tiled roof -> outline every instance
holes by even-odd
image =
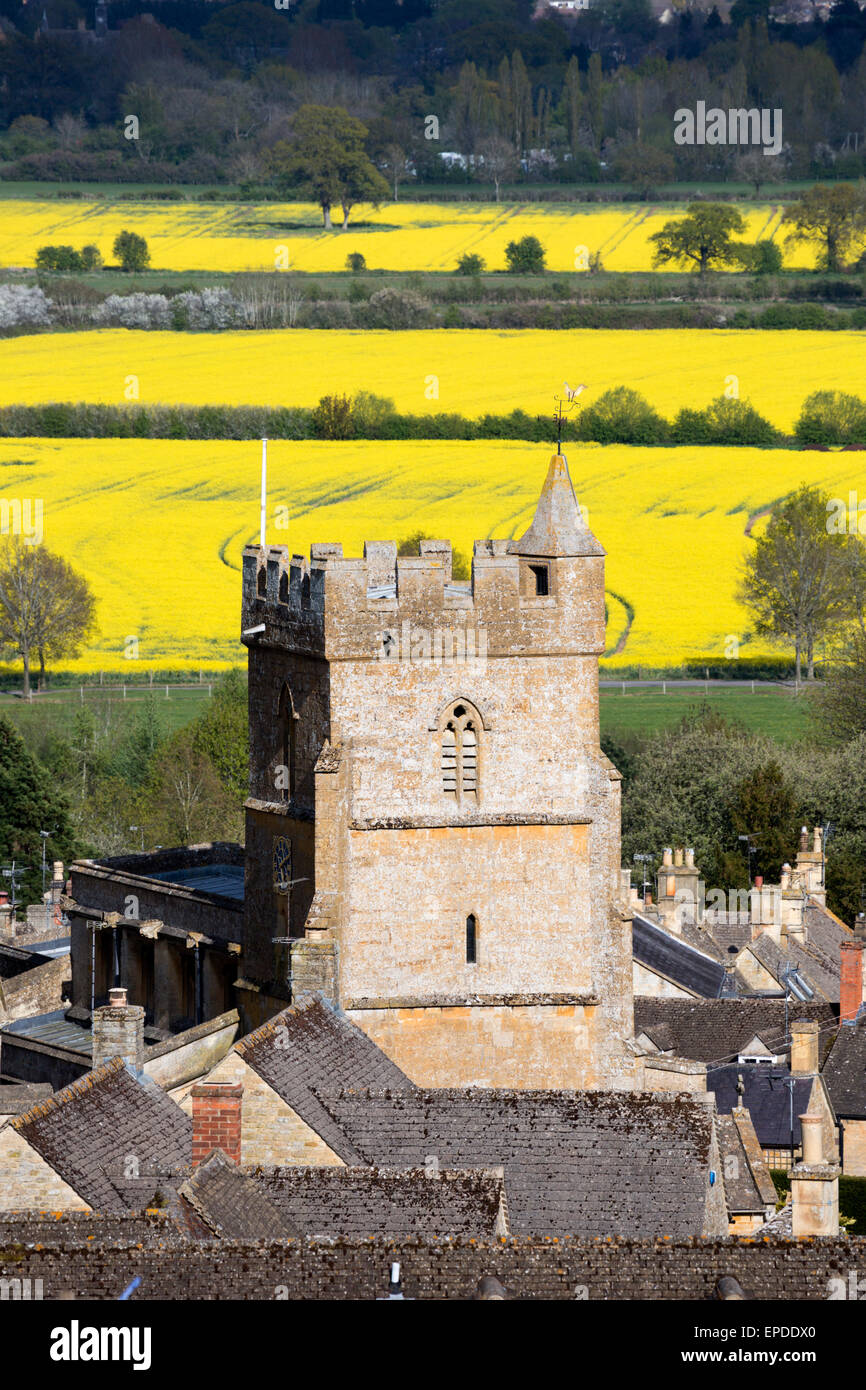
[[[138,1080],[119,1058],[111,1060],[35,1106],[12,1122],[15,1129],[94,1210],[108,1212],[128,1210],[128,1203],[122,1198],[107,1172],[127,1172],[132,1168],[144,1173],[164,1171],[190,1162],[192,1124],[185,1112],[152,1081]]]
[[[727,1208],[730,1217],[738,1213],[763,1212],[764,1206],[749,1167],[738,1129],[729,1113],[716,1116],[716,1127],[719,1143]]]
[[[786,1051],[786,1005],[784,999],[660,999],[636,996],[634,1003],[635,1037],[644,1032],[660,1047],[660,1038],[670,1038],[669,1047],[679,1056],[703,1062],[720,1064],[737,1058],[756,1035],[760,1036],[769,1050],[779,1054]],[[827,1037],[835,1022],[836,1012],[831,1003],[805,1004],[797,1002],[795,1012],[789,1005],[788,1014],[789,1021],[801,1018],[817,1021]]]
[[[441,1171],[429,1174],[422,1169],[400,1170],[363,1167],[292,1167],[260,1168],[253,1171],[272,1204],[293,1228],[310,1237],[336,1234],[350,1238],[381,1234],[397,1237],[420,1235],[428,1237],[459,1235],[487,1240],[507,1233],[504,1176],[486,1171]]]
[[[839,945],[850,933],[818,910],[822,925],[817,929],[810,927],[808,940],[804,945],[792,936],[787,937],[787,951],[781,949],[769,932],[763,932],[747,948],[782,986],[782,973],[786,966],[793,966],[814,991],[817,998],[838,1003],[840,990],[840,972]],[[836,942],[834,956],[829,953],[833,938]]]
[[[436,1163],[450,1169],[504,1166],[510,1227],[515,1234],[642,1235],[696,1235],[703,1231],[713,1122],[711,1108],[691,1097],[611,1092],[448,1090],[407,1092],[341,1092],[321,1099],[367,1164],[408,1168]]]
[[[270,1201],[262,1183],[237,1167],[219,1150],[214,1150],[194,1171],[179,1190],[181,1196],[188,1201],[212,1233],[223,1238],[252,1239],[280,1239],[298,1234],[298,1230]],[[331,1227],[332,1233],[345,1234],[335,1221]]]
[[[346,1163],[361,1163],[362,1159],[316,1095],[316,1089],[333,1090],[337,1088],[411,1090],[414,1084],[354,1023],[318,994],[304,994],[291,1006],[234,1045],[237,1052]]]
[[[748,1110],[760,1144],[765,1148],[788,1148],[791,1143],[791,1088],[787,1083],[790,1074],[787,1067],[762,1063],[733,1064],[707,1070],[707,1088],[715,1093],[719,1114],[726,1114],[741,1103]],[[800,1114],[806,1112],[813,1084],[811,1077],[793,1079],[793,1138],[795,1147],[800,1144]],[[742,1075],[745,1088],[742,1103],[738,1098],[737,1085],[738,1075]]]
[[[823,1069],[823,1076],[836,1115],[848,1118],[866,1118],[866,1019],[862,1019],[856,1024],[844,1024],[840,1028]]]
[[[725,967],[719,962],[700,952],[683,940],[636,913],[633,920],[633,956],[640,964],[674,982],[694,995],[714,999],[722,994],[726,977]]]

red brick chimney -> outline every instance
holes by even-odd
[[[243,1086],[239,1084],[211,1083],[206,1082],[195,1085],[191,1090],[193,1131],[192,1150],[192,1165],[197,1167],[213,1149],[219,1148],[234,1162],[239,1164],[241,1160],[241,1111]]]
[[[840,999],[840,1023],[854,1020],[863,1001],[863,953],[866,948],[866,941],[856,938],[852,940],[844,940],[841,944]]]

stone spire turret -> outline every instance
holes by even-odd
[[[554,454],[552,458],[531,525],[521,538],[509,543],[509,552],[523,556],[562,557],[604,556],[605,551],[588,527],[578,504],[564,455]]]

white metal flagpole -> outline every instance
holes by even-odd
[[[261,492],[260,523],[260,544],[263,549],[266,545],[266,519],[267,497],[267,438],[262,438]]]

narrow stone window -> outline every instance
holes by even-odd
[[[297,778],[297,718],[291,693],[288,685],[284,685],[281,694],[279,708],[280,738],[281,743],[279,760],[278,785],[281,800],[288,803],[295,794]]]
[[[535,590],[535,596],[541,597],[549,595],[549,567],[545,564],[534,564],[529,567],[534,578]]]
[[[466,964],[477,964],[477,920],[475,914],[470,914],[466,920]]]
[[[257,596],[262,598],[266,597],[267,589],[267,573],[265,565],[258,568],[257,581]]]
[[[477,801],[479,789],[479,731],[481,724],[477,712],[465,703],[457,703],[446,715],[441,734],[441,769],[442,787],[444,794],[458,802],[464,800],[470,802]]]

